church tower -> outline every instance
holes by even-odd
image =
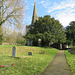
[[[36,2],[35,0],[34,7],[32,19],[31,25],[29,25],[27,26],[26,24],[26,35],[27,33],[30,29],[31,27],[32,29],[33,25],[36,21],[37,19],[38,21],[37,10],[36,6]],[[28,46],[32,46],[33,44],[33,40],[29,39],[27,39],[27,44]]]
[[[36,4],[36,0],[34,4],[33,16],[32,17],[32,21],[31,25],[35,23],[36,20],[38,20],[37,11]]]
[[[32,21],[30,25],[26,25],[26,34],[30,29],[31,27],[32,29],[32,25],[36,22],[34,21],[38,20],[37,11],[36,4],[36,0],[34,4],[33,16],[32,17]]]

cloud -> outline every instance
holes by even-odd
[[[55,3],[53,6],[48,8],[48,13],[52,12],[52,11],[64,9],[70,8],[74,8],[75,6],[75,1],[69,0],[71,1],[66,1],[62,2],[59,4]]]
[[[42,3],[42,4],[46,2],[44,1],[39,2]]]
[[[64,25],[65,28],[68,24],[69,25],[70,22],[75,20],[75,14],[73,13],[69,14],[71,13],[67,13],[63,12],[64,13],[61,12],[56,15],[56,19],[58,19],[62,25]]]
[[[48,8],[49,5],[50,7],[51,2],[48,0],[42,0],[40,3],[46,8]]]
[[[65,0],[58,3],[56,2],[50,2],[49,0],[45,1],[47,0],[43,1],[45,0],[41,1],[41,4],[45,7],[43,8],[47,8],[47,12],[49,15],[49,13],[54,17],[59,20],[62,24],[63,26],[64,24],[64,27],[68,25],[70,25],[68,24],[72,21],[75,21],[75,0]]]

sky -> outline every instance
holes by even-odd
[[[44,17],[46,15],[50,15],[50,16],[55,18],[55,19],[60,21],[60,22],[64,27],[68,26],[71,21],[75,21],[75,0],[36,0],[36,4],[38,17]],[[34,4],[35,0],[25,0],[26,6],[26,10],[25,14],[26,14],[24,22],[25,25],[30,25],[32,20],[33,11],[34,7]]]

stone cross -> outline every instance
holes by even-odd
[[[15,45],[12,49],[12,57],[16,57],[16,48]]]

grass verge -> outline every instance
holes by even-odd
[[[66,56],[68,64],[70,65],[70,67],[72,70],[73,75],[75,75],[75,54],[68,53],[68,51],[65,51]]]

